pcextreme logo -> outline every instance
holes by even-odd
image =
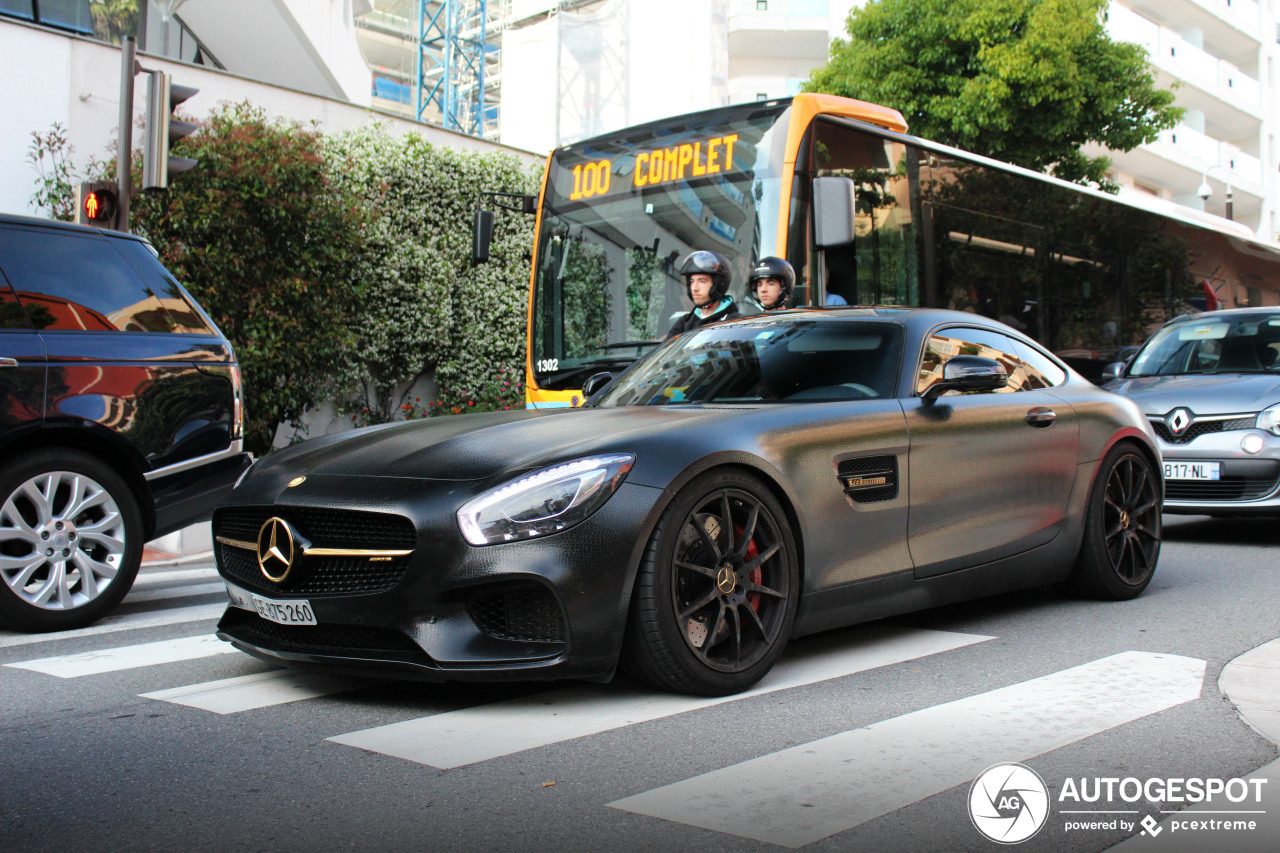
[[[1189,832],[1219,835],[1256,831],[1266,811],[1260,807],[1267,778],[1186,778],[1083,777],[1066,779],[1057,794],[1058,810],[1065,833],[1135,831],[1155,839],[1168,829],[1172,835]],[[969,815],[976,829],[988,839],[1003,844],[1018,844],[1035,836],[1050,821],[1052,797],[1044,781],[1033,769],[1018,763],[1000,763],[988,768],[973,781],[968,800]],[[1197,806],[1195,811],[1182,811],[1188,806]]]

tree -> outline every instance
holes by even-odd
[[[1110,41],[1102,22],[1108,0],[874,0],[850,13],[847,24],[849,37],[832,43],[828,64],[812,73],[806,89],[860,99],[899,109],[913,134],[1077,182],[1104,185],[1109,159],[1082,155],[1079,147],[1093,141],[1122,152],[1155,140],[1160,131],[1175,126],[1182,113],[1170,91],[1157,89],[1142,46]]]
[[[328,177],[321,133],[292,122],[268,120],[261,109],[245,103],[223,106],[211,114],[198,131],[181,142],[184,154],[198,159],[199,165],[173,182],[166,192],[134,198],[132,226],[154,244],[166,266],[186,285],[235,346],[246,392],[246,447],[260,455],[269,450],[278,425],[299,419],[305,410],[351,384],[355,336],[350,321],[359,303],[358,285],[353,285],[348,271],[363,246],[354,204]]]

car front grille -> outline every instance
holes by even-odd
[[[308,507],[268,506],[264,507],[223,507],[214,513],[215,559],[224,576],[247,589],[280,597],[327,596],[377,593],[392,589],[404,579],[410,556],[396,556],[372,561],[366,556],[298,556],[288,576],[280,583],[268,580],[259,567],[255,551],[217,541],[217,537],[244,542],[256,542],[260,528],[272,516],[283,518],[315,547],[379,550],[413,550],[416,533],[411,521],[403,516],[361,511]]]
[[[564,618],[552,592],[542,585],[531,582],[514,582],[486,588],[467,599],[467,610],[472,619],[484,634],[500,639],[530,642],[562,642],[565,638]]]
[[[1251,429],[1256,425],[1256,414],[1251,416],[1222,420],[1195,420],[1182,435],[1175,436],[1169,431],[1162,418],[1158,420],[1154,419],[1150,420],[1151,425],[1159,438],[1167,443],[1180,445],[1190,443],[1200,436],[1220,432]]]
[[[277,624],[243,609],[231,607],[219,622],[218,630],[236,639],[271,651],[378,660],[393,660],[431,665],[431,658],[406,635],[389,628],[349,625],[320,624],[315,626]]]
[[[1265,478],[1225,476],[1217,481],[1193,481],[1165,480],[1165,500],[1170,501],[1209,502],[1230,501],[1246,501],[1255,500],[1265,496],[1276,488],[1278,482],[1274,476]]]

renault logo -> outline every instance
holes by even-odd
[[[280,583],[287,577],[293,565],[295,554],[295,534],[293,528],[285,521],[278,517],[271,517],[261,526],[257,540],[257,559],[261,572],[269,581]]]
[[[1166,426],[1173,435],[1181,435],[1189,426],[1191,422],[1191,415],[1188,409],[1183,408],[1179,408],[1172,411],[1165,419]]]
[[[723,566],[718,570],[716,581],[718,590],[724,594],[732,593],[736,586],[737,582],[736,576],[732,569],[728,566]]]

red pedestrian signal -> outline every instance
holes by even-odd
[[[78,223],[113,229],[117,228],[116,223],[119,210],[118,197],[118,188],[114,182],[85,182],[80,185],[79,190]]]

